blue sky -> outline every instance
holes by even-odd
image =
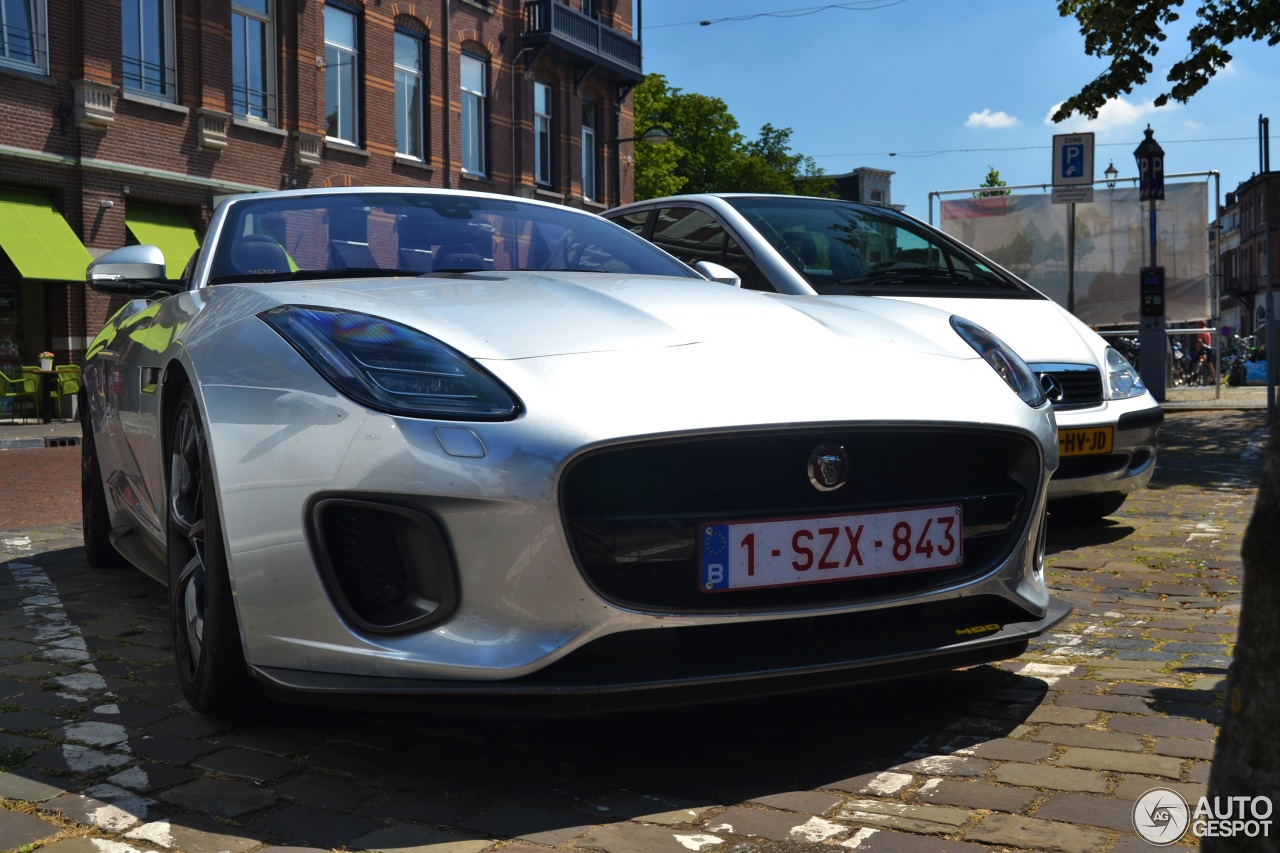
[[[1276,119],[1275,170],[1280,170],[1280,49],[1250,42],[1232,47],[1233,62],[1187,104],[1152,108],[1168,68],[1186,51],[1181,22],[1154,61],[1153,81],[1108,105],[1096,121],[1073,120],[1061,126],[1048,121],[1053,108],[1103,69],[1102,61],[1086,56],[1075,19],[1059,17],[1054,0],[681,0],[647,0],[643,8],[644,71],[664,74],[674,87],[723,99],[749,139],[766,123],[793,129],[793,150],[811,156],[829,174],[865,167],[892,170],[892,202],[927,220],[929,192],[976,187],[993,165],[1009,185],[1051,183],[1052,136],[1082,130],[1095,133],[1095,177],[1100,180],[1112,159],[1122,179],[1137,175],[1133,152],[1149,123],[1164,150],[1166,173],[1219,171],[1223,196],[1259,170],[1258,116]],[[1184,7],[1187,25],[1198,3],[1192,0]]]

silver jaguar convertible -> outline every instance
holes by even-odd
[[[1070,611],[1048,593],[1043,576],[1045,491],[1059,458],[1053,415],[1036,378],[1014,352],[978,325],[936,309],[872,298],[838,305],[722,286],[723,267],[690,268],[622,228],[585,212],[497,195],[398,188],[340,188],[241,195],[221,202],[181,281],[168,281],[159,248],[131,245],[102,256],[87,271],[92,287],[131,299],[93,341],[82,375],[84,545],[94,566],[130,563],[168,586],[180,685],[192,706],[211,714],[233,713],[250,697],[384,705],[450,698],[492,708],[563,702],[586,710],[711,700],[883,678],[1013,657]]]

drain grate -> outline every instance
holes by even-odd
[[[81,442],[80,437],[72,436],[64,436],[60,437],[44,437],[45,447],[72,447],[79,446]]]

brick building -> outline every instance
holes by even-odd
[[[1217,232],[1221,240],[1221,268],[1220,275],[1222,299],[1220,309],[1222,322],[1243,335],[1263,335],[1266,316],[1265,297],[1269,281],[1274,293],[1280,286],[1275,258],[1280,257],[1280,172],[1265,171],[1251,177],[1226,195],[1225,206],[1220,210]]]
[[[508,193],[594,209],[629,201],[632,195],[630,89],[643,78],[634,22],[641,0],[6,0],[0,4],[0,369],[8,372],[14,362],[33,364],[41,350],[54,351],[57,362],[75,362],[116,305],[84,285],[84,267],[91,258],[128,243],[156,243],[165,251],[171,277],[179,277],[220,196],[239,192],[340,185],[413,185]]]

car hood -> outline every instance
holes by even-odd
[[[409,279],[379,279],[287,283],[244,287],[241,295],[255,302],[337,308],[386,318],[418,329],[479,360],[510,360],[583,353],[648,350],[712,343],[775,349],[781,359],[800,343],[810,348],[826,340],[836,343],[852,338],[865,347],[903,347],[919,353],[969,359],[977,356],[951,329],[947,314],[908,304],[866,299],[837,304],[819,298],[775,296],[692,279],[616,276],[587,273],[547,274],[476,272]]]
[[[908,300],[891,299],[930,306],[964,317],[986,328],[1015,350],[1027,363],[1099,364],[1106,344],[1098,335],[1052,300],[961,298],[923,298],[913,297]]]

